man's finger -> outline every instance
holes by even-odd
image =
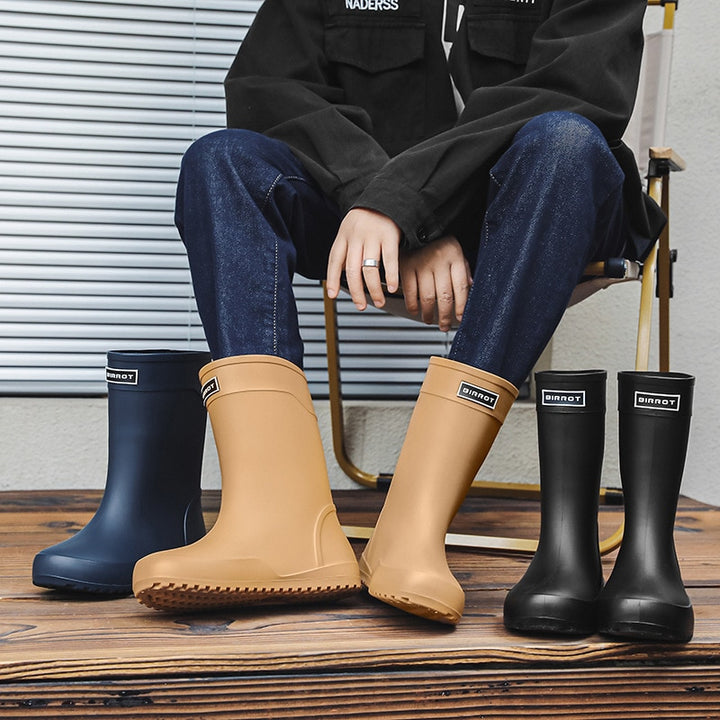
[[[326,278],[326,287],[329,298],[337,298],[340,288],[341,276],[345,261],[345,255],[347,251],[347,244],[343,238],[338,237],[333,244],[329,254]]]
[[[392,241],[383,243],[382,248],[382,258],[385,275],[385,282],[389,293],[393,293],[397,292],[399,285],[399,247],[397,241]]]
[[[464,264],[455,263],[451,268],[451,275],[455,306],[455,316],[458,321],[461,320],[465,309],[471,286],[471,280],[469,277],[469,266],[466,261]]]
[[[365,286],[362,271],[362,254],[363,250],[362,246],[356,248],[350,245],[345,263],[345,273],[350,294],[353,301],[358,310],[364,310],[367,306],[367,300],[365,294]]]
[[[362,262],[362,274],[366,287],[374,305],[379,308],[385,304],[385,298],[380,277],[380,261],[374,257],[366,256]]]
[[[452,283],[452,279],[449,272],[447,274],[443,273],[435,276],[435,290],[438,314],[438,326],[443,331],[449,330],[451,326],[453,317],[453,301],[454,297]]]
[[[407,271],[402,274],[402,282],[403,294],[406,308],[411,315],[417,315],[419,309],[418,300],[418,287],[416,275],[414,271]]]
[[[422,321],[428,324],[434,324],[435,320],[435,307],[436,293],[434,279],[432,273],[421,273],[418,277],[418,291]]]

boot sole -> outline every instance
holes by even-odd
[[[377,599],[398,609],[425,619],[451,625],[457,625],[461,617],[460,613],[434,599],[408,593],[401,595],[385,593],[368,589],[369,594]]]
[[[514,618],[511,620],[505,619],[504,624],[508,630],[525,634],[583,636],[593,635],[597,630],[596,625],[584,624],[580,624],[564,618],[546,617],[531,617],[527,618]]]
[[[172,611],[199,611],[262,604],[279,604],[322,601],[347,597],[359,591],[361,587],[360,583],[349,582],[345,584],[329,585],[301,586],[289,584],[285,586],[278,584],[266,586],[228,587],[180,584],[172,582],[157,582],[148,587],[136,591],[136,598],[144,605],[152,609]]]
[[[65,578],[61,578],[50,576],[38,576],[33,578],[33,584],[39,587],[55,590],[116,597],[128,596],[132,594],[131,586],[103,585]]]
[[[361,582],[371,596],[385,603],[410,614],[432,621],[455,626],[459,621],[462,615],[457,609],[438,599],[415,592],[404,590],[382,590],[377,586],[383,584],[382,580],[378,583],[378,576],[385,569],[383,568],[379,573],[377,567],[375,573],[371,572],[363,556],[360,561],[359,565]],[[372,581],[375,575],[375,582]]]
[[[684,628],[669,627],[648,622],[619,621],[600,628],[600,633],[609,637],[671,643],[688,643],[692,637],[692,631]]]

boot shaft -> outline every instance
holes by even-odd
[[[625,504],[626,530],[625,543],[634,543],[635,537],[644,538],[648,532],[665,546],[672,544],[672,534],[688,443],[693,400],[694,378],[689,375],[678,373],[620,372],[618,377],[619,437],[619,457]]]
[[[193,351],[150,350],[109,351],[106,372],[108,384],[108,479],[103,503],[111,502],[117,486],[122,486],[123,503],[133,495],[136,487],[146,503],[156,492],[166,502],[177,496],[178,502],[187,502],[188,492],[198,493],[205,437],[206,413],[201,401],[198,371],[209,359],[209,353]]]
[[[536,402],[541,494],[541,516],[550,522],[543,523],[543,530],[549,533],[568,526],[577,526],[575,533],[596,534],[598,500],[604,451],[606,395],[606,372],[599,370],[582,371],[551,371],[536,373]],[[562,514],[566,521],[561,524],[549,520]]]
[[[222,503],[217,525],[222,527],[224,535],[233,536],[239,544],[249,538],[267,538],[267,542],[288,542],[287,538],[304,536],[303,528],[333,506],[321,436],[304,373],[290,361],[274,356],[247,355],[224,358],[213,362],[201,369],[203,393],[211,422],[222,476]],[[305,552],[299,539],[292,551]],[[278,526],[284,527],[283,535],[276,538]]]

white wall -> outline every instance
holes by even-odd
[[[697,376],[694,417],[683,491],[693,497],[720,505],[720,483],[715,480],[720,463],[720,364],[718,360],[718,317],[720,313],[720,284],[711,258],[720,216],[712,175],[720,154],[720,135],[716,126],[720,111],[720,45],[715,41],[720,13],[710,0],[682,3],[678,12],[672,88],[667,140],[688,161],[688,171],[672,178],[672,245],[680,251],[675,280],[676,296],[672,303],[672,369]],[[103,487],[105,469],[105,401],[101,399],[0,398],[0,489]],[[615,412],[615,372],[633,367],[635,322],[638,288],[626,286],[601,293],[568,312],[553,342],[553,365],[558,368],[606,367],[610,373],[605,484],[618,485]],[[354,404],[348,410],[348,428],[362,432],[368,441],[354,441],[352,456],[371,471],[392,469],[410,411],[409,404],[379,405],[371,403],[365,407]],[[481,475],[498,480],[536,480],[535,428],[532,406],[515,406]],[[217,487],[219,481],[212,449],[208,451],[205,487]],[[327,448],[330,448],[326,403],[317,404]],[[346,482],[330,456],[333,484],[338,488]]]

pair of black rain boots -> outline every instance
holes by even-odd
[[[34,558],[32,576],[34,584],[41,587],[115,596],[131,594],[133,568],[138,559],[153,552],[181,546],[199,540],[205,533],[200,497],[200,479],[205,436],[206,414],[200,394],[199,369],[210,360],[209,353],[192,351],[149,350],[145,351],[113,351],[109,353],[106,374],[108,386],[108,462],[106,484],[101,504],[90,522],[72,537],[39,552]]]
[[[694,377],[680,373],[622,372],[618,374],[619,414],[619,461],[625,508],[625,535],[608,583],[604,585],[598,542],[598,502],[604,446],[606,372],[598,370],[575,372],[552,371],[536,373],[537,409],[541,494],[541,527],[538,549],[523,578],[509,591],[504,604],[505,627],[517,632],[586,635],[598,632],[613,637],[683,643],[691,640],[694,623],[693,609],[683,585],[672,534],[688,442],[693,398]]]

